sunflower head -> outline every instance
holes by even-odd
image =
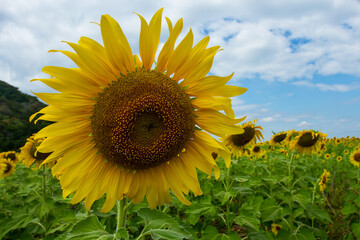
[[[4,152],[0,153],[0,158],[4,158],[8,159],[12,161],[16,164],[19,160],[16,152],[14,151],[7,151],[9,152]]]
[[[0,178],[9,176],[10,175],[15,171],[15,167],[16,165],[13,161],[8,158],[4,158],[0,159]]]
[[[20,161],[27,167],[31,167],[35,162],[39,168],[42,163],[51,153],[45,153],[38,151],[38,148],[43,140],[42,138],[36,138],[36,134],[33,134],[32,136],[28,138],[26,143],[25,144],[21,149],[20,147],[21,153],[20,151],[19,157]]]
[[[355,150],[351,153],[350,157],[350,161],[354,166],[359,167],[360,167],[360,150]]]
[[[273,135],[270,140],[270,144],[274,146],[274,145],[281,144],[286,138],[287,140],[288,132],[288,131],[284,132],[280,132],[276,134]]]
[[[106,200],[101,211],[108,212],[114,205],[116,200],[120,200],[125,196],[135,203],[141,203],[145,197],[151,209],[170,202],[170,190],[183,204],[191,204],[185,197],[191,190],[196,195],[202,194],[197,177],[196,168],[210,176],[220,177],[220,170],[211,154],[215,152],[224,157],[227,167],[230,163],[229,150],[211,136],[225,137],[225,133],[233,135],[244,133],[243,126],[238,125],[244,118],[235,119],[230,98],[244,93],[246,88],[225,85],[234,74],[224,77],[208,75],[219,46],[208,47],[209,37],[204,38],[195,45],[191,29],[181,41],[177,41],[183,27],[183,19],[178,20],[174,25],[167,19],[169,35],[157,55],[160,40],[162,15],[163,9],[159,9],[148,23],[140,14],[141,29],[139,39],[139,56],[134,54],[119,24],[110,15],[102,15],[100,23],[100,27],[103,45],[87,37],[82,37],[78,43],[68,43],[75,52],[51,50],[63,53],[76,63],[79,68],[44,67],[43,71],[53,77],[48,79],[36,79],[55,89],[59,93],[37,93],[36,95],[50,105],[37,112],[43,114],[38,119],[55,122],[40,131],[35,137],[44,141],[36,148],[38,152],[51,153],[42,164],[56,162],[52,169],[53,175],[59,177],[64,196],[75,193],[71,203],[77,203],[85,198],[85,206],[88,210],[94,202],[106,193]]]
[[[245,148],[245,147],[251,144],[254,144],[259,140],[263,139],[263,135],[261,131],[264,129],[260,126],[256,126],[257,120],[255,119],[253,120],[242,124],[242,128],[244,129],[244,132],[240,134],[228,135],[227,136],[225,142],[225,144],[236,157],[241,156],[246,153]]]
[[[304,130],[299,133],[299,134],[292,142],[290,145],[290,149],[295,149],[303,153],[310,154],[314,151],[316,152],[318,148],[319,144],[320,146],[323,140],[327,135],[320,132],[316,132],[312,130]]]
[[[321,191],[323,192],[324,191],[326,187],[326,183],[330,180],[330,172],[328,172],[325,168],[324,171],[320,178],[319,182],[320,190]]]
[[[282,229],[282,225],[277,224],[273,223],[272,225],[271,223],[271,229],[275,236],[276,235],[277,235],[280,230]]]

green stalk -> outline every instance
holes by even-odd
[[[126,222],[127,210],[134,204],[130,201],[128,204],[126,196],[122,200],[118,200],[117,203],[117,221],[116,232],[122,227],[126,228]]]
[[[231,197],[227,200],[226,205],[226,219],[227,231],[229,235],[231,231],[231,225],[229,220],[230,214],[230,207],[232,198]],[[230,192],[229,191],[231,187],[230,181],[231,165],[230,165],[227,170],[226,181],[226,188],[225,186],[226,192]]]
[[[40,166],[42,167],[43,182],[43,196],[44,202],[47,196],[46,195],[46,180],[45,169],[45,165]]]

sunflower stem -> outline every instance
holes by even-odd
[[[231,231],[231,224],[229,219],[230,215],[230,211],[231,199],[232,201],[231,197],[227,200],[226,205],[226,219],[227,231],[229,235]],[[231,165],[227,168],[226,183],[226,192],[229,192],[231,187],[230,178],[231,169]]]
[[[117,203],[117,220],[116,233],[122,227],[126,228],[126,222],[127,210],[134,204],[130,201],[128,204],[126,196],[122,200],[118,200]]]
[[[43,198],[44,202],[47,196],[46,195],[46,180],[45,169],[45,165],[42,165],[42,169],[43,183]]]

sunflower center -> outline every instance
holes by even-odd
[[[307,132],[303,134],[300,138],[298,142],[298,146],[299,145],[302,147],[310,147],[314,145],[315,145],[315,144],[318,140],[319,139],[319,135],[318,135],[314,137],[313,138],[313,134],[309,132]]]
[[[30,151],[29,152],[30,156],[38,161],[42,161],[46,159],[51,153],[44,153],[37,151],[37,148],[40,144],[36,142],[34,142],[31,147]]]
[[[260,151],[260,147],[259,146],[255,146],[253,149],[253,153],[254,151],[256,153]]]
[[[100,93],[95,103],[92,119],[92,134],[97,148],[107,160],[128,169],[146,169],[158,166],[170,160],[179,154],[193,135],[195,123],[192,105],[189,98],[185,92],[175,81],[163,74],[155,71],[150,71],[140,70],[122,76],[116,81],[113,82]]]
[[[251,141],[255,135],[255,129],[251,127],[245,127],[243,128],[244,132],[241,134],[232,135],[232,141],[234,145],[240,147],[245,145]]]
[[[284,134],[280,134],[274,137],[274,141],[278,143],[282,142],[286,137],[287,134],[285,132]]]
[[[356,153],[354,156],[354,160],[357,162],[360,162],[360,153]]]
[[[12,166],[10,165],[12,164],[6,163],[5,162],[6,167],[4,171],[4,174],[8,173],[9,172],[10,172]]]
[[[17,160],[16,159],[16,154],[14,153],[8,153],[5,158],[9,158],[10,159],[13,161]]]

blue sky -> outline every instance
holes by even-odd
[[[180,18],[184,18],[184,27],[180,39],[192,28],[196,42],[208,34],[211,38],[209,46],[220,45],[224,50],[216,55],[211,74],[223,76],[236,72],[229,84],[249,88],[246,93],[233,99],[233,107],[237,117],[247,116],[248,120],[258,118],[258,124],[264,127],[264,136],[267,141],[274,132],[291,129],[309,129],[320,130],[332,137],[360,136],[360,2],[355,0],[292,0],[255,0],[251,1],[225,0],[140,1],[100,0],[77,1],[63,0],[52,1],[40,0],[0,0],[0,79],[18,87],[25,93],[50,91],[47,87],[39,83],[30,83],[30,79],[48,77],[40,71],[43,66],[51,65],[69,67],[75,66],[68,59],[60,54],[46,52],[51,49],[70,50],[62,41],[77,42],[81,36],[87,36],[101,42],[101,36],[98,26],[89,22],[99,22],[101,14],[109,14],[118,20],[131,45],[134,53],[138,52],[138,36],[141,22],[133,12],[141,13],[148,21],[158,8],[164,7],[164,14],[174,22]],[[167,27],[164,19],[162,28],[161,45],[165,41],[168,35]]]

